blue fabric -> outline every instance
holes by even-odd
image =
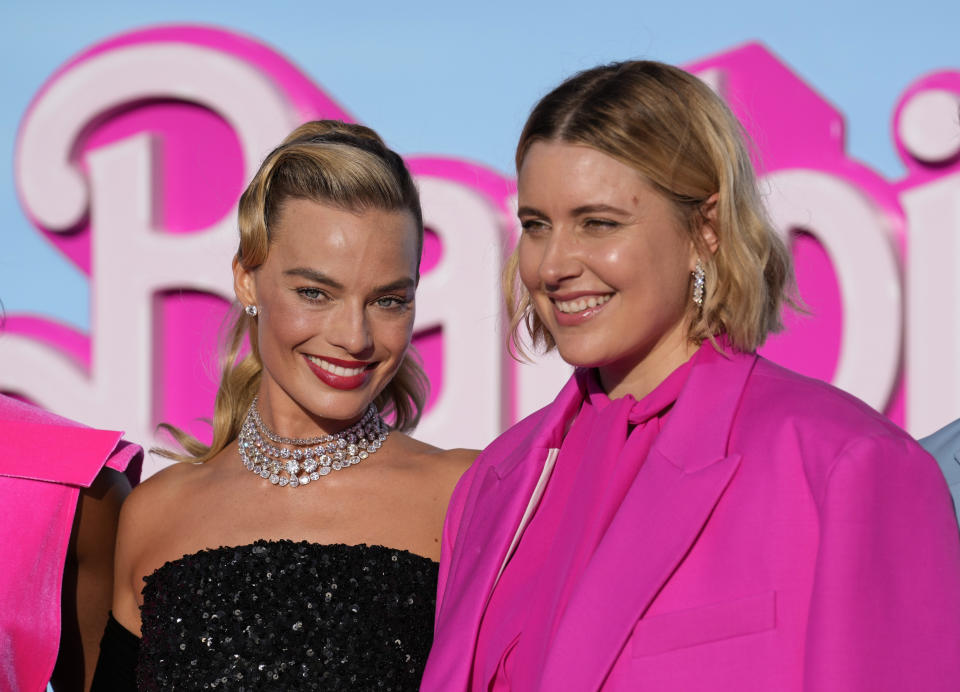
[[[920,444],[936,459],[944,475],[949,486],[958,520],[960,523],[960,418],[931,435],[920,440]]]

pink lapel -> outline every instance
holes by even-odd
[[[140,459],[141,450],[135,445],[121,442],[122,432],[92,429],[8,397],[0,396],[0,439],[4,439],[4,454],[0,475],[42,481],[46,481],[88,487],[105,464],[120,471],[125,470],[129,462]],[[131,483],[139,476],[138,470]]]
[[[727,448],[729,433],[743,389],[757,358],[752,354],[734,354],[727,360],[706,343],[666,424],[572,596],[558,630],[542,674],[540,689],[599,690],[635,625],[696,540],[739,466],[741,455]]]
[[[541,418],[529,428],[522,423],[496,440],[477,460],[477,476],[470,488],[455,544],[446,590],[437,617],[437,642],[442,641],[444,654],[432,657],[427,676],[437,689],[468,689],[474,648],[481,619],[505,558],[521,528],[521,524],[551,449],[559,447],[567,422],[575,416],[583,398],[580,382],[574,374],[551,405],[537,414]]]

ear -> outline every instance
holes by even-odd
[[[242,266],[236,255],[233,260],[232,266],[234,278],[234,288],[235,294],[238,300],[243,306],[252,305],[257,305],[256,285],[253,273]]]
[[[719,246],[719,239],[716,232],[716,222],[718,194],[714,193],[702,205],[700,211],[703,221],[700,230],[701,237],[704,244],[711,254],[715,254]]]

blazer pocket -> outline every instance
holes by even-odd
[[[754,634],[773,629],[776,624],[776,599],[774,591],[731,601],[661,614],[639,620],[631,637],[632,656],[638,657],[655,655],[682,648],[700,645],[745,635]]]

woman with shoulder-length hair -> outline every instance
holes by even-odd
[[[594,67],[567,80],[537,103],[522,132],[517,153],[521,237],[504,276],[513,325],[578,368],[554,402],[507,431],[481,455],[454,492],[445,527],[435,640],[422,690],[506,690],[851,691],[960,689],[960,541],[943,478],[933,461],[904,432],[854,397],[758,358],[756,350],[780,325],[780,313],[792,276],[789,254],[766,218],[739,123],[718,96],[691,74],[661,63],[641,61]]]
[[[266,158],[239,201],[240,243],[232,266],[239,309],[217,396],[211,446],[168,426],[186,452],[163,454],[179,461],[137,487],[123,507],[118,538],[113,616],[107,627],[94,687],[105,690],[142,689],[321,690],[344,689],[408,690],[417,688],[430,644],[442,521],[452,489],[473,453],[439,451],[404,434],[418,422],[425,398],[426,380],[410,348],[424,229],[417,190],[403,161],[369,128],[327,120],[303,124]],[[244,339],[249,337],[249,353],[240,354]]]

